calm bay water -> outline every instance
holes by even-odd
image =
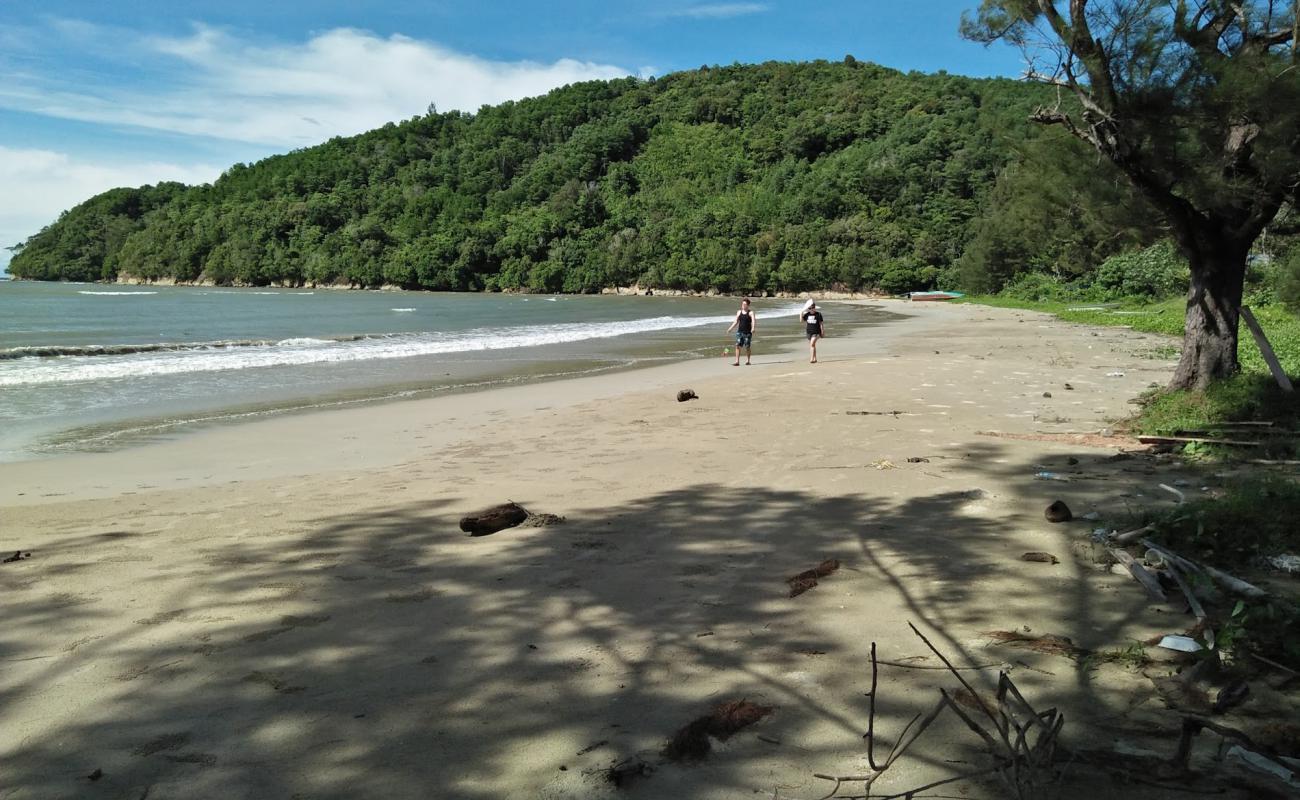
[[[716,357],[729,340],[723,333],[737,305],[731,298],[502,295],[185,287],[140,287],[0,281],[0,461],[65,451],[109,449],[202,425],[300,409],[419,396],[513,382],[568,376],[691,357]],[[787,299],[756,302],[759,317],[782,317],[781,329],[760,324],[760,346],[797,336],[796,303]],[[861,324],[873,318],[867,310],[840,305],[829,322]]]

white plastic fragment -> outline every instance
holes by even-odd
[[[1157,645],[1162,648],[1182,652],[1198,652],[1204,649],[1202,645],[1194,639],[1190,637],[1181,635],[1165,635]]]
[[[1281,571],[1293,574],[1300,573],[1300,555],[1292,554],[1280,554],[1266,558],[1269,564],[1273,567]]]
[[[1252,751],[1247,750],[1239,745],[1235,745],[1228,749],[1226,756],[1230,758],[1236,758],[1244,765],[1256,771],[1271,775],[1291,787],[1300,788],[1300,774],[1288,765],[1274,760]]]

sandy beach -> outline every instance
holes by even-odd
[[[611,375],[251,422],[115,452],[0,465],[0,551],[31,550],[32,558],[0,566],[0,799],[69,798],[818,798],[831,788],[812,774],[863,774],[870,643],[887,659],[929,668],[938,663],[906,626],[913,621],[958,664],[995,666],[964,673],[987,689],[1003,666],[1033,703],[1066,711],[1065,740],[1165,753],[1174,733],[1149,681],[1115,664],[1087,670],[1067,659],[987,644],[989,629],[1062,634],[1084,649],[1114,648],[1186,625],[1125,578],[1091,562],[1086,533],[1136,505],[1171,502],[1155,486],[1179,477],[1175,467],[1109,461],[1128,442],[1049,436],[1106,429],[1150,383],[1166,381],[1173,364],[1152,356],[1166,340],[1130,331],[1073,326],[1040,314],[964,305],[887,303],[905,319],[836,339],[832,304],[820,364],[808,365],[805,350],[771,353],[758,336],[754,366],[734,368],[722,357]],[[718,702],[743,698],[776,709],[693,764],[670,763],[659,754],[668,736]],[[879,785],[903,789],[979,763],[977,738],[944,720]],[[887,741],[953,681],[939,670],[882,666],[877,723]],[[566,521],[472,538],[457,530],[459,517],[508,499]],[[784,579],[833,557],[841,568],[793,599]],[[1055,498],[1102,519],[1051,525],[1042,511]],[[640,758],[651,772],[614,787],[606,769]],[[1001,797],[998,786],[973,780],[947,788],[952,796]],[[1060,564],[1021,561],[1027,550],[1055,553]],[[675,402],[680,388],[695,389],[698,401]],[[1035,480],[1045,470],[1068,480]]]

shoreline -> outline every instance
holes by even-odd
[[[297,284],[274,282],[266,284],[234,283],[219,283],[209,280],[181,281],[171,278],[148,279],[121,275],[117,279],[80,282],[47,281],[9,276],[5,280],[29,283],[63,283],[76,285],[147,286],[293,290],[298,289],[374,292],[399,292],[486,295],[495,294],[533,296],[590,296],[603,295],[719,298],[728,297],[750,297],[764,299],[802,299],[815,298],[827,300],[878,300],[897,299],[897,295],[890,295],[872,291],[851,291],[833,288],[809,291],[723,291],[711,289],[703,291],[653,287],[631,286],[604,287],[598,292],[558,292],[536,291],[524,288],[456,292],[452,291],[402,287],[397,285],[364,286],[340,282],[328,283],[305,282]]]
[[[799,347],[761,354],[750,369],[708,359],[592,378],[243,425],[116,453],[0,466],[0,549],[31,551],[32,557],[0,567],[8,607],[0,641],[7,800],[79,796],[91,771],[103,770],[94,790],[108,797],[386,797],[727,800],[742,795],[809,797],[826,791],[811,773],[862,774],[868,646],[903,664],[927,657],[904,623],[914,621],[955,661],[1007,669],[1030,702],[1065,713],[1070,743],[1121,740],[1142,751],[1165,752],[1178,715],[1158,706],[1148,679],[1108,662],[1081,669],[1056,656],[989,646],[987,631],[1032,629],[1098,652],[1167,632],[1178,609],[1151,603],[1130,578],[1096,568],[1085,549],[1088,529],[1121,521],[1134,502],[1174,504],[1156,485],[1195,476],[1153,461],[1130,473],[1111,458],[1128,440],[1092,444],[987,436],[990,430],[1025,436],[1104,427],[1168,364],[1139,355],[1162,337],[1074,325],[1031,312],[936,303],[891,324],[827,339],[814,368]],[[688,767],[662,759],[664,740],[717,703],[742,697],[776,710]],[[876,728],[894,736],[951,681],[934,670],[885,668]],[[896,792],[952,773],[946,760],[979,758],[963,725],[945,717],[885,787]],[[563,522],[466,538],[458,519],[508,499]],[[809,592],[792,598],[785,580],[830,558],[841,566]],[[1042,511],[1055,498],[1102,520],[1053,526]],[[642,761],[653,771],[618,789],[605,780],[609,767]],[[966,780],[953,789],[974,800],[1003,796],[999,785]],[[1021,560],[1028,550],[1056,554],[1059,565]],[[996,672],[965,673],[984,690]],[[1092,785],[1065,791],[1065,800],[1096,793]],[[675,391],[690,387],[700,399],[679,404]],[[1044,468],[1069,480],[1035,480]]]
[[[376,397],[331,407],[273,410],[257,420],[221,420],[204,426],[163,435],[158,441],[129,442],[105,452],[68,451],[0,463],[0,506],[105,497],[143,485],[152,487],[209,485],[222,482],[205,463],[204,452],[229,450],[256,451],[258,443],[277,438],[284,447],[239,467],[241,481],[314,473],[331,450],[351,452],[358,460],[334,469],[379,468],[416,456],[409,442],[404,447],[395,437],[428,418],[462,421],[479,413],[519,415],[545,408],[566,408],[586,401],[616,398],[629,393],[673,390],[675,384],[723,377],[718,357],[676,360],[666,364],[616,367],[590,375],[534,380],[413,398]],[[907,322],[908,316],[887,308],[902,318],[879,325],[859,325],[850,336],[830,339],[837,344],[847,342],[857,356],[903,334],[895,329]],[[789,342],[776,353],[756,356],[755,366],[789,362],[791,354],[803,353],[802,344]],[[364,445],[352,445],[351,430],[371,426],[377,428]],[[448,443],[452,437],[441,431],[434,441]],[[548,400],[533,401],[539,390]],[[861,301],[856,305],[874,305],[877,301]],[[875,342],[867,346],[861,339],[869,337]]]

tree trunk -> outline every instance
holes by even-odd
[[[1209,246],[1203,243],[1190,255],[1191,277],[1186,306],[1184,339],[1181,358],[1169,388],[1203,390],[1213,381],[1231,376],[1238,371],[1238,326],[1248,246],[1220,243]]]

